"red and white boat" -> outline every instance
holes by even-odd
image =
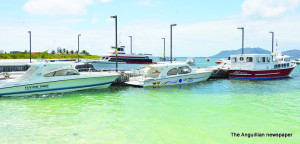
[[[239,55],[234,55],[230,56],[231,61],[230,63],[230,67],[228,71],[229,78],[234,79],[258,80],[265,79],[274,79],[288,77],[292,71],[296,66],[296,64],[292,63],[291,62],[290,57],[285,55],[279,54],[276,55],[272,54],[241,54]]]
[[[139,65],[143,65],[154,64],[157,62],[153,62],[152,54],[142,54],[140,53],[136,54],[134,53],[130,54],[126,54],[125,51],[125,46],[122,46],[117,48],[117,52],[118,56],[117,60],[118,62],[118,70],[130,70],[132,69],[143,68]],[[116,68],[116,60],[115,47],[111,47],[113,48],[111,50],[107,52],[102,54],[100,60],[87,61],[87,62],[92,64],[96,70],[115,70]]]

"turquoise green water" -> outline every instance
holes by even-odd
[[[0,97],[0,143],[150,143],[267,143],[300,143],[300,66],[292,72],[292,78],[279,80],[257,81],[229,80],[213,80],[187,85],[156,88],[114,87],[103,90],[90,90],[59,94],[12,98]],[[265,133],[293,133],[293,137],[285,138],[256,137],[252,138],[242,137],[232,137],[230,132],[243,133],[252,133],[256,132]],[[203,67],[207,65],[213,65],[213,62],[207,63],[200,57],[197,61],[197,66]]]

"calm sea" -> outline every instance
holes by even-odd
[[[276,80],[252,81],[223,79],[219,80],[213,80],[187,85],[156,88],[114,87],[102,90],[89,90],[58,94],[32,96],[28,97],[0,97],[0,143],[115,143],[185,143],[280,143],[300,143],[300,66],[291,73],[292,78]],[[231,132],[240,133],[293,133],[292,137],[287,138],[269,137],[232,137]],[[204,58],[197,58],[197,67],[212,66],[217,59],[211,59],[211,62],[206,62]]]

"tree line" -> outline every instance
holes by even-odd
[[[57,54],[53,49],[50,54],[46,51],[39,53],[32,53],[31,56],[32,59],[74,59],[78,58],[78,54],[77,56],[78,51],[72,51],[74,50],[69,51],[65,49],[58,49]],[[12,54],[8,53],[2,54],[0,52],[0,59],[29,59],[30,57],[30,53],[26,50],[23,52]],[[101,58],[100,56],[92,55],[91,55],[85,50],[84,50],[79,53],[79,57],[82,59],[97,59]]]

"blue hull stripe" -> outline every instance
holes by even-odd
[[[273,79],[277,79],[289,77],[290,76],[283,76],[279,77],[270,77],[256,78],[243,78],[231,77],[228,78],[232,79],[236,79],[249,80],[264,80]]]
[[[9,95],[23,94],[31,93],[33,93],[31,94],[40,92],[55,91],[64,90],[73,89],[84,88],[93,87],[109,84],[110,84],[114,81],[110,82],[95,84],[80,86],[66,87],[62,88],[46,89],[42,90],[26,91],[17,92],[5,93],[0,93],[0,96]]]

